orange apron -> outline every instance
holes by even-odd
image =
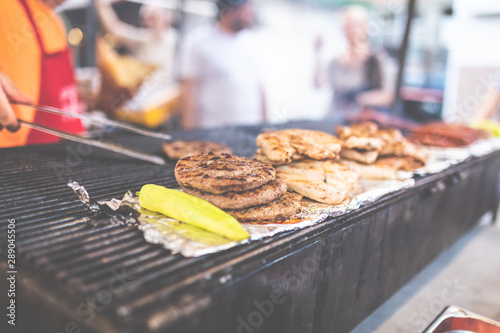
[[[15,33],[11,33],[7,30],[5,35],[8,39],[10,50],[5,50],[10,67],[17,67],[17,72],[8,73],[11,68],[7,67],[2,68],[8,75],[12,75],[15,84],[24,92],[35,98],[38,104],[60,108],[73,112],[82,112],[82,108],[79,102],[77,86],[74,75],[70,49],[64,42],[64,31],[60,23],[49,8],[33,0],[10,0],[18,4],[1,4],[5,6],[11,6],[12,13],[7,13],[19,20],[20,30]],[[23,108],[15,107],[18,118],[72,133],[83,133],[84,128],[80,120],[36,111],[29,108]],[[28,144],[59,142],[57,137],[22,127],[17,133],[9,133],[4,130],[0,133],[0,147]],[[38,62],[39,69],[32,76],[15,74],[22,72],[22,66],[34,66],[25,62]],[[18,45],[21,50],[30,45],[33,40],[28,59],[22,51],[13,52]],[[25,81],[34,79],[37,83],[35,90]],[[3,28],[13,31],[11,20],[10,25]],[[51,48],[47,49],[47,43],[51,44]],[[44,37],[39,29],[43,29]],[[34,52],[35,48],[39,50]]]
[[[62,51],[51,54],[46,52],[39,30],[36,27],[33,16],[25,0],[20,0],[28,16],[39,45],[41,52],[41,73],[40,90],[38,104],[59,108],[72,112],[80,113],[80,105],[78,97],[78,91],[73,71],[73,65],[71,61],[71,55],[69,47]],[[37,111],[35,115],[35,123],[71,133],[81,133],[84,129],[80,120]],[[33,144],[58,142],[58,138],[52,135],[41,132],[33,129],[28,136],[27,144]]]

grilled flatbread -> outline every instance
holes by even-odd
[[[275,178],[274,180],[255,189],[241,192],[230,192],[223,194],[213,194],[201,191],[193,188],[183,187],[184,192],[195,196],[205,200],[222,209],[241,209],[266,204],[277,199],[286,193],[287,187],[285,183],[279,178]]]
[[[231,192],[239,192],[254,189],[266,184],[274,179],[276,175],[275,169],[269,164],[251,159],[239,157],[229,154],[224,153],[220,154],[208,153],[209,154],[193,155],[181,158],[177,163],[175,169],[175,176],[179,184],[184,187],[188,187],[215,194],[221,194]]]
[[[330,161],[309,161],[295,162],[288,165],[280,166],[276,168],[278,175],[284,180],[287,185],[288,189],[296,192],[316,201],[328,204],[339,204],[343,202],[347,194],[353,187],[356,183],[358,175],[356,171],[344,165]]]
[[[342,149],[341,153],[340,151],[340,156],[346,159],[355,161],[360,162],[366,164],[372,164],[377,160],[378,156],[378,151],[360,151],[353,149]]]
[[[163,149],[166,155],[171,159],[177,160],[183,157],[191,155],[206,154],[210,152],[217,153],[231,153],[231,149],[228,147],[218,143],[207,141],[175,141],[171,143],[163,143]]]
[[[334,136],[324,132],[311,130],[299,129],[287,129],[285,130],[262,133],[257,137],[256,142],[260,149],[260,153],[272,162],[273,165],[281,165],[286,164],[298,159],[309,158],[317,160],[332,159],[336,157],[341,148],[340,141]]]
[[[261,221],[284,220],[300,210],[300,201],[303,196],[288,192],[284,194],[284,195],[268,204],[259,206],[251,207],[246,209],[234,210],[227,210],[225,211],[240,221]]]

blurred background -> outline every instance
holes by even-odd
[[[276,123],[306,119],[317,120],[326,117],[331,106],[332,93],[330,87],[317,87],[314,83],[315,67],[318,60],[325,63],[346,51],[347,43],[337,12],[346,5],[356,4],[365,7],[369,14],[367,33],[371,46],[384,51],[393,60],[392,73],[397,84],[399,71],[401,88],[397,95],[405,117],[417,121],[440,120],[463,121],[473,117],[488,97],[488,92],[494,87],[500,67],[500,46],[494,42],[500,28],[500,2],[492,0],[445,0],[393,1],[291,0],[255,0],[256,24],[252,27],[259,45],[257,55],[262,72],[263,86],[266,92],[266,106],[269,123]],[[146,4],[166,9],[171,13],[171,21],[176,35],[168,77],[160,77],[162,89],[154,98],[149,92],[141,100],[141,87],[153,71],[103,25],[93,0],[69,0],[57,9],[67,25],[68,40],[73,49],[78,78],[83,97],[90,109],[99,109],[117,118],[153,128],[166,124],[171,127],[177,127],[175,112],[179,112],[178,70],[185,38],[197,27],[215,22],[216,8],[213,1],[203,0],[111,1],[112,9],[121,22],[137,27],[141,26],[141,8]],[[404,34],[409,22],[407,44],[404,48]],[[108,96],[113,96],[112,101],[105,101]],[[401,52],[406,49],[405,58]]]

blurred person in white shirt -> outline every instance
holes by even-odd
[[[182,107],[181,122],[183,129],[204,128],[211,128],[238,125],[251,125],[263,123],[265,119],[265,100],[260,79],[256,53],[257,47],[253,34],[248,29],[254,22],[254,15],[252,3],[248,0],[218,0],[217,5],[218,10],[217,21],[213,26],[199,28],[189,35],[183,48],[181,71],[182,94],[181,99]]]
[[[497,75],[493,81],[491,85],[487,86],[488,91],[488,95],[484,98],[484,102],[480,105],[479,110],[475,118],[480,119],[489,119],[500,120],[500,75]]]

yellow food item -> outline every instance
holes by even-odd
[[[500,137],[500,123],[497,121],[492,120],[488,119],[484,119],[482,120],[474,121],[469,124],[470,127],[476,129],[486,131],[490,133],[493,137]]]
[[[241,241],[249,238],[249,234],[235,218],[208,202],[180,191],[164,188],[166,187],[150,184],[143,186],[139,194],[139,204],[142,208],[163,214],[177,220],[200,228],[214,233],[235,241]]]

